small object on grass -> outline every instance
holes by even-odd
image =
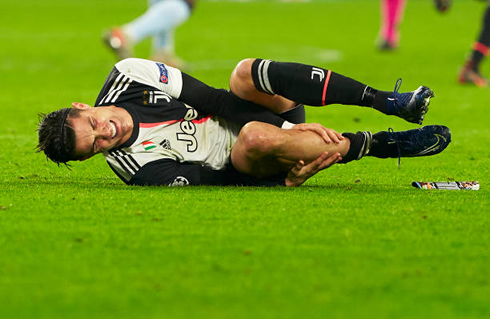
[[[414,181],[411,186],[421,189],[430,189],[453,190],[479,190],[479,181],[462,181],[440,182],[418,182]]]

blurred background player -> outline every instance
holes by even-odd
[[[104,32],[103,39],[106,44],[115,54],[118,60],[120,60],[134,56],[134,52],[133,47],[144,39],[151,36],[153,38],[151,60],[160,61],[172,66],[183,68],[185,63],[175,54],[174,45],[174,29],[189,19],[195,0],[149,0],[149,5],[148,9],[145,13],[134,20],[120,27],[115,27],[110,30]]]
[[[398,47],[399,37],[399,25],[402,19],[405,8],[406,0],[381,0],[381,18],[382,18],[378,41],[378,45],[380,50],[385,51],[393,50]]]
[[[391,51],[397,48],[399,43],[399,26],[403,18],[403,15],[405,10],[406,0],[381,0],[381,27],[379,33],[377,44],[380,50],[385,51]],[[444,13],[450,7],[451,1],[449,0],[434,0],[437,10]]]
[[[459,75],[458,82],[463,84],[466,83],[474,84],[478,87],[484,87],[488,86],[488,80],[481,76],[479,69],[481,63],[487,55],[489,51],[490,41],[490,4],[487,4],[483,17],[482,27],[479,36],[477,40],[472,47],[472,51],[469,58],[461,70]]]

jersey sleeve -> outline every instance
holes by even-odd
[[[177,186],[200,185],[207,185],[226,186],[230,185],[245,186],[285,186],[285,176],[280,175],[265,179],[260,179],[240,173],[233,168],[224,170],[215,170],[195,164],[185,163],[179,163],[175,161],[166,159],[161,160],[149,163],[142,167],[127,183],[129,185],[152,186]]]
[[[226,177],[225,171],[215,170],[195,164],[181,163],[167,159],[164,159],[149,163],[142,167],[131,179],[127,184],[134,185],[143,185],[158,186],[162,185],[169,186],[206,185],[228,185],[229,183]]]
[[[176,99],[178,99],[182,90],[182,74],[180,70],[166,65],[162,63],[138,58],[129,58],[118,62],[115,66],[120,72],[135,81],[154,87]]]
[[[289,122],[264,107],[254,103],[240,99],[232,93],[223,89],[216,89],[177,69],[158,62],[135,58],[130,58],[121,61],[116,64],[117,69],[132,80],[154,87],[163,92],[204,113],[219,116],[229,121],[243,125],[251,121],[258,121],[271,124],[279,127],[290,128]]]

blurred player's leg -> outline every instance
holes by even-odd
[[[243,99],[268,107],[278,113],[288,110],[298,104],[304,104],[314,106],[321,106],[331,104],[341,104],[371,107],[387,115],[395,115],[413,123],[421,124],[433,93],[429,88],[421,86],[417,90],[406,93],[398,93],[399,84],[395,87],[395,91],[379,91],[360,82],[327,69],[296,63],[288,63],[257,59],[247,59],[240,62],[233,72],[230,81],[230,87],[233,93]]]
[[[178,26],[187,20],[190,15],[190,6],[183,0],[151,0],[149,9],[141,16],[120,28],[114,28],[109,32],[104,35],[104,39],[109,46],[116,54],[119,59],[125,58],[132,54],[132,47],[144,39],[150,36],[157,37],[154,41],[153,49],[155,55],[170,57],[173,53],[173,48],[172,31]],[[117,46],[118,42],[122,44]]]
[[[122,30],[119,28],[113,28],[110,30],[105,30],[102,36],[104,42],[115,55],[118,60],[122,60],[134,56],[133,44],[129,40]]]
[[[489,52],[490,42],[490,6],[487,6],[484,14],[482,28],[481,32],[478,39],[474,44],[470,57],[465,64],[460,72],[458,80],[461,83],[470,83],[475,85],[479,87],[484,87],[488,86],[488,81],[480,73],[480,65]]]
[[[406,1],[407,0],[381,0],[381,27],[378,42],[378,46],[380,50],[387,51],[392,50],[397,48],[399,41],[399,25],[403,17]]]
[[[174,37],[174,30],[161,32],[153,37],[152,54],[150,57],[150,60],[158,61],[166,63],[168,65],[181,69],[181,70],[186,68],[184,61],[175,54]]]

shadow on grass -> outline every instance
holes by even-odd
[[[130,186],[125,184],[118,179],[105,177],[101,178],[89,177],[85,177],[81,179],[65,178],[61,176],[42,176],[35,174],[25,175],[17,178],[0,181],[1,188],[22,187],[61,187],[68,188],[72,187],[76,188],[105,189],[130,190],[140,190],[159,191],[166,190],[192,192],[197,191],[201,192],[204,190],[214,191],[226,189],[229,191],[250,192],[262,191],[286,193],[295,192],[308,192],[322,190],[362,191],[368,188],[372,191],[377,189],[384,192],[388,189],[399,188],[392,185],[382,184],[383,185],[353,183],[334,183],[322,185],[309,185],[297,187],[289,187],[277,186],[273,187],[253,186],[194,186],[178,187],[156,186]]]
[[[434,191],[420,190],[412,187],[410,183],[404,183],[400,184],[388,183],[377,184],[374,182],[334,182],[323,184],[309,185],[305,185],[298,187],[288,187],[278,186],[274,187],[252,186],[196,186],[178,187],[156,186],[128,186],[115,177],[105,175],[95,176],[89,176],[81,178],[74,178],[70,176],[55,175],[51,176],[42,176],[38,174],[29,174],[0,181],[0,188],[13,190],[26,188],[33,189],[63,189],[64,191],[77,190],[92,190],[134,192],[140,191],[154,193],[199,193],[208,192],[212,193],[219,192],[239,192],[244,194],[263,193],[285,194],[296,193],[301,193],[306,194],[310,192],[346,192],[358,194],[369,193],[380,193],[401,192],[412,191],[409,193],[431,193]]]

